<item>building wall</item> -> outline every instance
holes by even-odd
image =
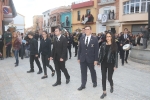
[[[13,24],[17,27],[16,30],[22,33],[26,32],[25,31],[25,17],[23,15],[17,14],[18,15],[14,18],[13,19]]]
[[[3,15],[2,6],[2,2],[0,0],[0,34],[2,34],[2,25]]]
[[[128,30],[132,32],[132,25],[144,25],[148,24],[148,13],[147,12],[143,13],[138,13],[128,14],[124,15],[123,12],[123,2],[128,1],[130,0],[120,0],[119,7],[120,5],[119,12],[119,22],[121,22],[121,26],[119,28],[120,33],[121,32],[125,29],[123,28],[128,28]]]
[[[73,9],[72,12],[72,29],[73,33],[76,29],[80,28],[81,30],[84,26],[89,25],[92,27],[92,32],[95,33],[96,33],[96,27],[97,13],[97,0],[93,0],[94,2],[94,6],[81,8],[77,9]],[[94,22],[93,24],[87,24],[83,25],[81,22],[81,20],[82,16],[86,14],[86,10],[89,9],[91,10],[91,14],[93,15],[94,19],[93,23]],[[77,12],[80,11],[80,21],[77,20],[78,16],[77,18],[78,15]]]
[[[69,29],[69,32],[72,32],[71,25],[72,27],[72,19],[71,12],[65,12],[67,13],[62,13],[61,16],[61,23],[64,23],[64,27],[69,27],[66,29]],[[66,17],[68,17],[69,22],[69,26],[66,25]]]
[[[49,21],[50,16],[49,18],[49,16],[51,12],[49,9],[48,11],[44,12],[43,15],[43,30],[47,30],[45,31],[50,32],[51,31],[48,25],[47,25]],[[44,27],[44,23],[45,21],[45,25]]]
[[[103,4],[102,5],[101,0],[98,0],[98,4],[97,7],[98,5],[97,10],[97,23],[96,27],[97,31],[95,32],[99,33],[103,32],[107,30],[111,30],[111,28],[115,28],[117,34],[118,32],[119,34],[119,25],[120,27],[119,20],[119,1],[121,0],[114,0],[116,1],[112,3],[111,1],[109,2],[107,2]],[[110,11],[108,10],[114,10],[115,17],[114,15],[115,20],[110,20],[112,21],[109,20],[105,23],[101,23],[101,22],[98,18],[98,14],[104,14],[104,10]]]
[[[39,33],[41,34],[43,30],[43,15],[36,15],[34,16],[33,17],[33,31],[34,31],[38,30],[36,29],[37,27],[37,23],[38,21]]]

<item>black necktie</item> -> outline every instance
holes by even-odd
[[[57,43],[59,41],[57,36],[56,39]]]
[[[88,38],[87,36],[86,43],[87,48],[88,46]]]

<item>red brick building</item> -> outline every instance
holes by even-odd
[[[119,18],[119,0],[100,0],[98,1],[97,14],[98,14],[97,17],[97,23],[96,28],[97,26],[96,30],[97,28],[97,33],[104,32],[106,30],[110,30],[114,32],[114,33],[118,33],[119,31],[119,25],[120,27]]]

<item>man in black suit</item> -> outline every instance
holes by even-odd
[[[82,37],[81,38],[79,44],[78,58],[79,64],[80,62],[81,72],[81,79],[82,83],[80,87],[77,89],[80,90],[84,89],[87,81],[87,68],[88,66],[91,73],[91,76],[93,84],[93,87],[96,87],[97,85],[97,79],[96,72],[94,68],[95,65],[97,65],[98,57],[98,51],[99,49],[98,42],[97,38],[92,36],[91,33],[92,33],[91,30],[91,26],[86,26],[85,29],[86,36]]]
[[[30,41],[30,68],[32,68],[28,71],[27,72],[27,73],[31,73],[34,72],[34,59],[39,69],[39,72],[36,74],[41,74],[42,72],[41,63],[40,65],[38,54],[38,42],[34,37],[34,33],[30,32],[29,31],[28,36],[31,40]]]
[[[124,65],[124,61],[126,61],[126,63],[128,63],[127,58],[128,60],[129,50],[125,50],[127,51],[123,50],[123,46],[126,44],[129,44],[130,42],[130,36],[128,34],[128,29],[126,28],[125,27],[123,35],[120,36],[120,54],[122,61],[122,67]],[[124,56],[125,54],[126,52],[126,56]]]
[[[65,66],[65,62],[67,61],[67,41],[66,37],[64,37],[61,33],[61,29],[58,27],[55,28],[55,32],[56,38],[55,37],[53,47],[52,51],[52,55],[50,56],[53,56],[49,58],[52,60],[52,58],[54,62],[57,75],[57,80],[55,84],[53,86],[61,85],[61,71],[63,72],[66,78],[66,83],[67,85],[70,81],[70,77],[67,70]]]

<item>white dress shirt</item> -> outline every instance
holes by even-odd
[[[86,43],[87,37],[88,37],[88,45],[91,39],[91,35],[89,36],[87,36],[85,38],[85,45]]]
[[[124,39],[128,38],[126,33],[125,35],[124,33]]]
[[[60,39],[61,35],[57,36],[58,41],[60,41]]]

